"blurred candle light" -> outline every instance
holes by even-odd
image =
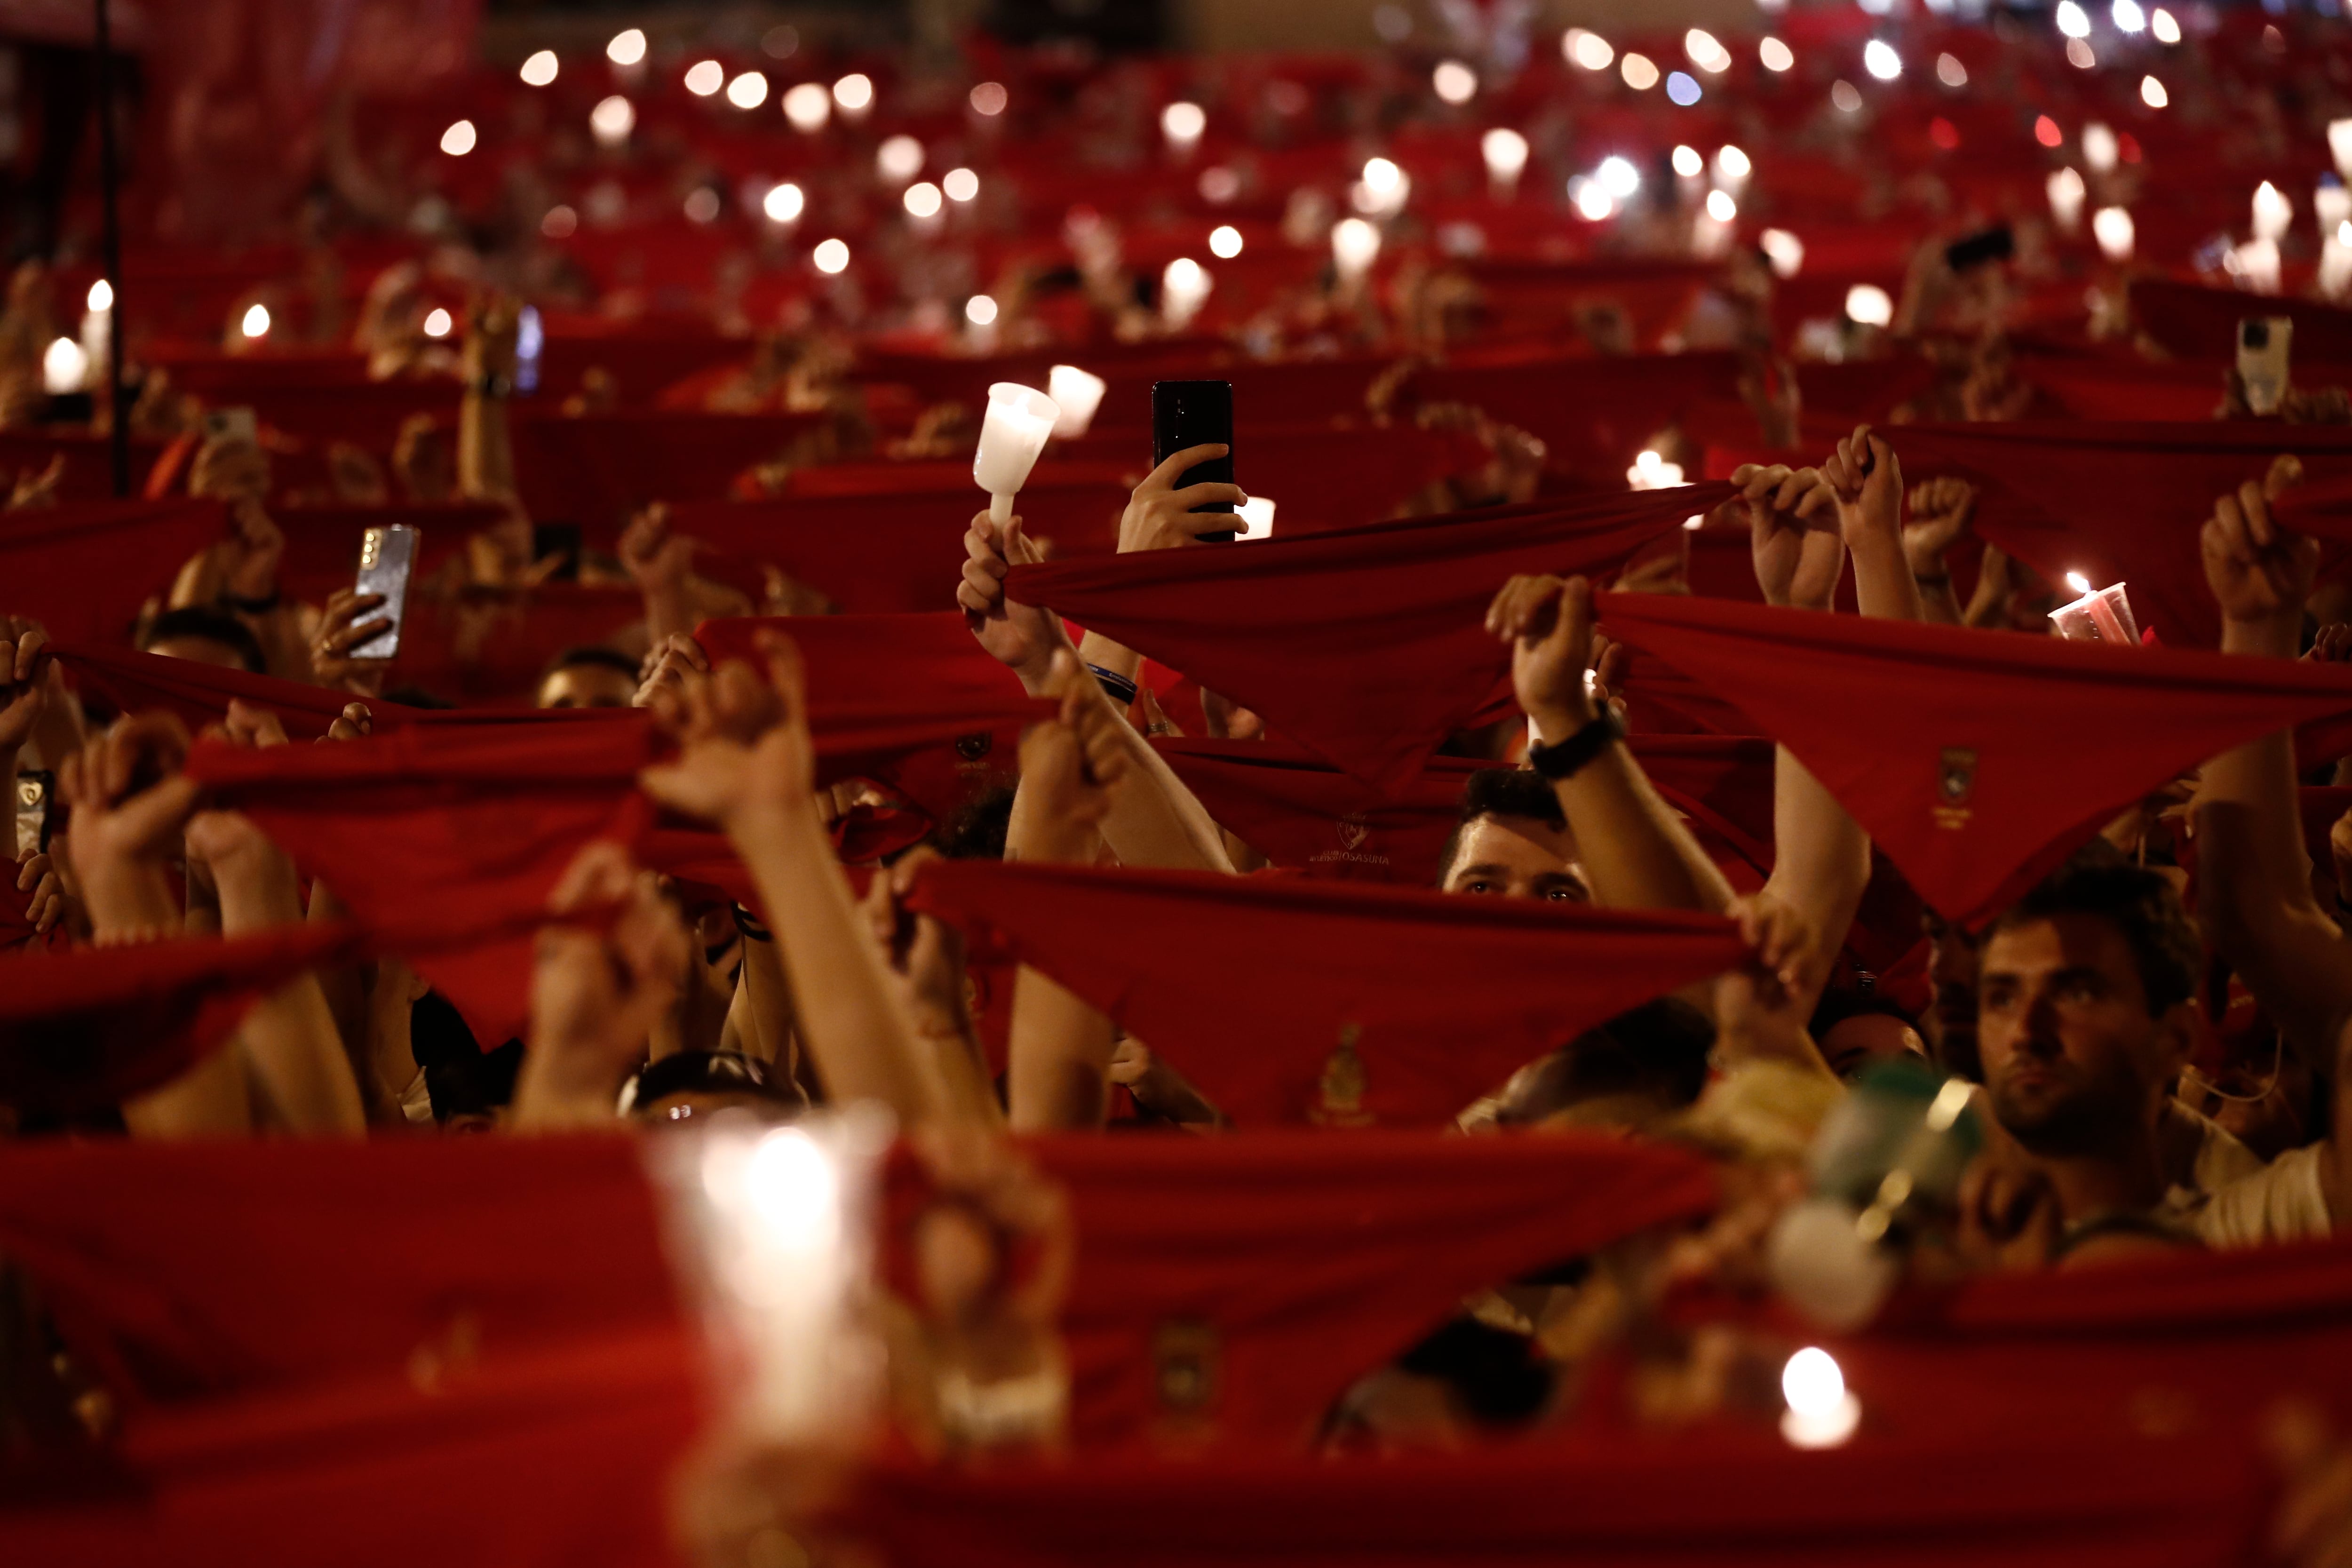
[[[49,396],[64,396],[83,391],[92,358],[81,344],[72,338],[58,336],[51,341],[42,357],[43,388]]]
[[[2281,287],[2281,256],[2276,239],[2268,236],[2260,236],[2234,248],[2230,257],[2241,279],[2256,293],[2277,294]]]
[[[240,323],[240,335],[248,340],[259,340],[266,337],[271,330],[271,315],[266,305],[257,302],[249,307],[243,314]]]
[[[1737,217],[1738,208],[1736,201],[1728,192],[1719,189],[1710,192],[1706,202],[1706,212],[1717,222],[1729,224]]]
[[[86,310],[93,313],[104,313],[110,311],[113,305],[113,290],[110,282],[103,277],[92,283],[86,296]]]
[[[966,321],[973,326],[984,328],[992,325],[998,319],[999,308],[992,297],[985,294],[974,294],[965,301],[964,313]]]
[[[965,204],[976,198],[980,186],[978,176],[969,168],[961,167],[948,171],[940,182],[942,192],[950,201]]]
[[[1584,69],[1596,72],[1607,69],[1616,58],[1614,48],[1599,35],[1582,27],[1570,27],[1562,36],[1562,51],[1565,58]]]
[[[1579,215],[1589,221],[1597,222],[1609,218],[1616,209],[1614,200],[1599,180],[1578,175],[1569,182],[1569,195]]]
[[[2046,193],[2054,220],[2062,231],[2071,234],[2078,230],[2086,197],[2086,186],[2082,175],[2070,166],[2052,173],[2046,179]]]
[[[446,308],[436,307],[427,313],[422,324],[422,330],[426,337],[437,340],[447,337],[453,329],[454,323],[451,314]]]
[[[1515,189],[1528,160],[1529,147],[1524,136],[1515,130],[1498,126],[1485,132],[1481,140],[1481,153],[1489,177],[1490,188],[1499,196],[1507,196]]]
[[[1790,231],[1769,227],[1758,237],[1758,244],[1764,253],[1776,277],[1785,279],[1796,277],[1801,269],[1804,258],[1804,247],[1801,239]]]
[[[578,225],[578,214],[571,205],[560,204],[549,209],[542,217],[540,227],[542,236],[551,239],[561,239],[568,237],[576,231]]]
[[[2322,237],[2332,236],[2339,225],[2352,217],[2352,189],[2332,176],[2323,176],[2314,189],[2314,213]]]
[[[2064,48],[2068,62],[2080,69],[2088,70],[2095,68],[2097,63],[2095,53],[2087,40],[2084,38],[2069,38]]]
[[[622,95],[612,95],[601,100],[591,112],[590,121],[592,132],[599,144],[609,149],[618,147],[628,140],[635,125],[635,112],[629,100]]]
[[[1626,85],[1637,90],[1646,90],[1656,86],[1661,79],[1659,68],[1643,55],[1629,52],[1623,56],[1620,68],[1621,75]]]
[[[740,73],[727,85],[726,95],[730,103],[740,110],[753,110],[766,103],[769,90],[769,80],[763,73],[755,70]]]
[[[1368,273],[1382,247],[1379,228],[1361,218],[1349,217],[1334,225],[1330,237],[1335,268],[1343,285],[1358,284]]]
[[[1449,105],[1465,104],[1476,94],[1478,84],[1477,75],[1472,68],[1459,60],[1449,59],[1441,62],[1433,68],[1432,78],[1433,89],[1439,99]]]
[[[1060,409],[1046,394],[1012,382],[991,384],[973,469],[976,485],[991,496],[990,518],[1000,526],[1011,521],[1013,500],[1026,481],[1042,449],[1060,418]]]
[[[2110,262],[2128,261],[2133,254],[2136,236],[2134,222],[2128,211],[2116,205],[2099,209],[2092,217],[2093,233],[2102,253]]]
[[[1965,66],[1957,57],[1946,52],[1938,55],[1936,67],[1937,79],[1948,88],[1958,89],[1968,86],[1969,77]]]
[[[994,117],[1003,113],[1009,100],[1007,89],[1001,84],[993,81],[979,83],[971,89],[968,100],[973,111],[984,117]]]
[[[614,65],[625,68],[637,66],[645,60],[647,48],[646,36],[642,29],[631,27],[614,36],[608,42],[605,52],[609,61]]]
[[[1879,39],[1872,39],[1865,46],[1864,53],[1864,68],[1873,77],[1881,80],[1892,81],[1901,77],[1903,67],[1899,54],[1890,44]]]
[[[780,226],[794,223],[805,209],[805,197],[801,187],[791,182],[781,182],[770,187],[762,199],[762,212],[768,220]]]
[[[2102,174],[2113,172],[2119,159],[2119,141],[2112,128],[2103,122],[2094,121],[2084,126],[2081,134],[2081,144],[2084,160],[2094,173]]]
[[[861,120],[872,108],[875,99],[875,90],[871,79],[863,73],[850,73],[837,79],[833,85],[831,93],[835,105],[847,118],[853,121]]]
[[[560,63],[557,55],[551,49],[541,49],[530,56],[522,65],[520,71],[520,79],[529,87],[543,88],[551,84],[559,74]]]
[[[446,127],[440,140],[440,150],[448,156],[464,156],[473,151],[477,144],[478,137],[476,127],[471,121],[462,119]]]
[[[1048,394],[1059,410],[1052,434],[1066,440],[1085,435],[1108,387],[1105,379],[1071,364],[1055,364],[1049,371]]]
[[[1672,167],[1676,174],[1685,179],[1695,179],[1705,170],[1705,160],[1696,148],[1684,144],[1675,146],[1671,156]]]
[[[2147,21],[2145,12],[2137,0],[2114,0],[2111,9],[2111,16],[2116,27],[2126,34],[2137,34],[2146,28]]]
[[[1181,257],[1168,263],[1161,277],[1161,311],[1164,323],[1172,330],[1181,330],[1190,323],[1211,291],[1213,282],[1204,268],[1190,258]]]
[[[1633,466],[1626,471],[1629,488],[1637,490],[1651,490],[1680,487],[1686,483],[1681,465],[1665,461],[1656,450],[1645,448],[1638,454]]]
[[[1753,168],[1752,162],[1741,147],[1727,143],[1717,149],[1713,161],[1714,179],[1718,187],[1730,193],[1736,198],[1743,195]]]
[[[1212,230],[1207,242],[1212,254],[1222,259],[1230,259],[1240,255],[1244,247],[1244,239],[1239,230],[1231,225],[1221,225]]]
[[[1621,155],[1612,155],[1603,159],[1595,171],[1594,178],[1613,199],[1622,200],[1631,197],[1640,189],[1641,179],[1638,170],[1630,160]]]
[[[1837,1362],[1826,1351],[1811,1346],[1795,1352],[1785,1364],[1781,1381],[1787,1409],[1780,1423],[1783,1436],[1792,1446],[1808,1449],[1837,1447],[1850,1438],[1860,1425],[1860,1403],[1848,1390]]]
[[[846,269],[851,258],[849,246],[837,237],[821,241],[812,251],[812,262],[820,271],[828,275],[839,275]]]
[[[2055,121],[2044,113],[2036,117],[2033,128],[2033,133],[2037,142],[2045,148],[2057,148],[2063,141],[2063,134]]]
[[[2153,37],[2160,43],[2168,46],[2179,44],[2182,35],[2178,21],[2168,9],[2159,7],[2152,14],[2150,29]]]
[[[2252,200],[2252,227],[2256,238],[2275,241],[2285,234],[2291,225],[2293,213],[2291,201],[2269,181],[2264,180],[2257,188]]]
[[[2331,299],[2342,299],[2352,287],[2352,219],[2338,224],[2324,239],[2318,272],[2318,285],[2322,293]]]
[[[2152,75],[2145,75],[2140,85],[2140,94],[2142,100],[2148,108],[2159,110],[2168,107],[2168,93],[2160,80]]]
[[[1180,158],[1189,155],[1197,145],[1205,132],[1206,114],[1198,103],[1181,100],[1167,105],[1160,113],[1160,128],[1169,151]]]
[[[906,212],[919,220],[934,218],[941,212],[944,204],[942,193],[937,185],[926,181],[909,184],[901,198]]]
[[[1864,283],[1852,286],[1845,296],[1843,306],[1845,317],[1858,324],[1883,329],[1891,324],[1894,311],[1893,302],[1886,290],[1875,285]]]
[[[788,122],[803,133],[813,133],[824,128],[832,113],[832,96],[821,83],[808,82],[796,85],[782,95],[782,107]]]
[[[717,59],[703,59],[693,66],[684,74],[683,84],[689,92],[698,97],[707,98],[718,93],[727,81],[724,66]]]
[[[887,182],[901,183],[910,180],[921,170],[925,158],[925,151],[921,142],[912,136],[902,133],[891,136],[882,142],[876,154],[877,172]]]
[[[2077,0],[2061,0],[2054,12],[2054,20],[2060,32],[2068,38],[2080,40],[2088,37],[2091,26],[2088,14]]]
[[[1854,86],[1842,78],[1833,82],[1831,91],[1832,103],[1842,112],[1852,113],[1859,111],[1863,106],[1863,100],[1859,91]]]
[[[1727,69],[1733,62],[1730,53],[1714,35],[1703,29],[1692,28],[1686,32],[1684,42],[1686,58],[1695,65],[1711,74],[1718,74]]]
[[[1786,43],[1777,37],[1767,37],[1759,44],[1759,59],[1766,68],[1777,74],[1785,72],[1792,68],[1795,62],[1793,52]]]

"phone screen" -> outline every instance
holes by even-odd
[[[1176,479],[1176,488],[1204,482],[1234,483],[1233,395],[1231,383],[1223,381],[1170,381],[1152,384],[1153,458],[1155,467],[1177,451],[1202,444],[1222,443],[1229,448],[1226,457],[1194,465]],[[1207,542],[1231,542],[1237,536],[1234,531],[1200,534]],[[1233,513],[1233,504],[1217,501],[1195,510]]]
[[[534,393],[538,388],[544,342],[543,323],[536,306],[524,305],[520,311],[517,324],[515,392],[523,395]]]
[[[405,600],[419,539],[419,530],[404,524],[369,528],[364,531],[355,587],[362,595],[383,595],[384,604],[366,615],[365,619],[384,618],[392,623],[385,630],[352,649],[352,658],[389,660],[398,653],[404,615]]]

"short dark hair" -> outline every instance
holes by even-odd
[[[637,1112],[674,1095],[695,1092],[741,1095],[798,1109],[799,1098],[780,1085],[770,1064],[736,1051],[681,1051],[648,1063],[636,1075],[628,1091],[628,1110]]]
[[[235,652],[245,668],[255,674],[267,674],[267,659],[256,636],[239,618],[226,611],[203,605],[192,605],[165,611],[150,625],[141,641],[142,651],[150,651],[157,642],[181,638],[195,638],[219,643]]]
[[[1892,1018],[1916,1029],[1918,1019],[1889,996],[1876,991],[1832,986],[1824,990],[1808,1026],[1808,1031],[1817,1042],[1836,1026],[1857,1017],[1882,1016]]]
[[[584,645],[566,648],[553,658],[541,673],[541,680],[569,668],[597,667],[616,670],[634,681],[639,678],[641,662],[611,647],[598,645]]]
[[[2064,914],[2085,914],[2102,918],[2116,927],[2133,953],[2152,1016],[2196,998],[2205,962],[2200,932],[2169,881],[2156,871],[2136,865],[2104,838],[2095,838],[2075,853],[1992,923],[1994,931]]]
[[[1480,768],[1467,776],[1455,825],[1444,846],[1438,864],[1437,880],[1442,883],[1457,859],[1465,830],[1475,822],[1493,816],[1538,821],[1556,832],[1567,828],[1565,814],[1549,782],[1528,768]]]

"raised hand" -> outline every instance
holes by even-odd
[[[1213,443],[1181,449],[1166,458],[1132,492],[1119,524],[1118,552],[1125,552],[1184,547],[1201,543],[1201,534],[1233,531],[1240,525],[1229,513],[1196,513],[1195,508],[1223,501],[1237,507],[1248,499],[1242,488],[1229,483],[1205,482],[1177,488],[1176,480],[1194,466],[1228,455],[1228,446]]]
[[[617,845],[600,839],[583,849],[551,894],[547,910],[557,919],[539,937],[531,984],[531,1013],[528,1053],[515,1099],[515,1123],[525,1130],[611,1122],[619,1083],[645,1048],[651,1031],[677,999],[688,954],[686,935],[672,910]]]
[[[14,885],[17,891],[29,894],[25,916],[36,936],[47,933],[68,912],[68,894],[58,868],[48,853],[37,852],[26,857],[17,868]]]
[[[652,707],[664,690],[675,696],[682,694],[688,679],[708,676],[710,668],[707,654],[693,637],[685,634],[673,634],[658,641],[648,653],[641,668],[640,687],[632,699],[632,707]]]
[[[184,728],[169,713],[150,712],[121,721],[59,764],[59,794],[70,809],[67,838],[67,857],[100,939],[128,940],[162,934],[175,916],[163,873],[164,860],[177,846],[197,797],[197,786],[181,773],[189,744]]]
[[[280,872],[290,888],[295,874],[290,861],[247,816],[233,811],[199,810],[188,818],[184,836],[192,875],[233,879],[239,876],[260,877]],[[246,749],[269,749],[289,743],[281,722],[271,710],[239,700],[231,700],[224,722],[205,728],[205,737]]]
[[[320,685],[341,688],[366,697],[380,697],[390,660],[353,657],[352,650],[390,628],[390,618],[373,614],[387,602],[382,594],[362,594],[351,587],[340,587],[328,597],[320,624],[310,640],[310,658],[314,679]]]
[[[373,734],[373,718],[371,710],[362,702],[346,703],[336,718],[331,722],[327,731],[314,744],[352,741],[366,738]]]
[[[2234,633],[2241,643],[2258,637],[2268,651],[2291,656],[2321,552],[2318,542],[2284,531],[2271,519],[2264,486],[2251,481],[2242,485],[2236,494],[2216,498],[2213,515],[2204,525],[2200,542],[2208,583],[2223,614],[2226,647]]]
[[[1731,474],[1748,515],[1751,531],[1751,553],[1759,589],[1769,605],[1825,610],[1830,607],[1844,562],[1844,546],[1834,526],[1834,499],[1815,469],[1745,464]]]
[[[808,728],[803,663],[795,644],[777,633],[762,632],[758,645],[766,663],[765,679],[741,661],[728,661],[708,676],[682,674],[677,686],[657,689],[649,703],[658,724],[678,742],[677,759],[644,769],[639,783],[656,802],[730,828],[757,815],[807,807],[814,790],[814,752]]]
[[[1485,621],[1488,634],[1512,645],[1512,673],[1516,698],[1546,744],[1558,744],[1591,720],[1596,712],[1585,679],[1591,659],[1593,636],[1590,584],[1583,577],[1513,576],[1491,604]]]
[[[1017,515],[999,529],[985,510],[976,513],[964,539],[967,556],[956,600],[976,638],[990,655],[1014,670],[1033,696],[1043,691],[1055,651],[1069,647],[1066,631],[1050,610],[1022,605],[1007,598],[1003,582],[1013,565],[1036,563],[1044,558],[1035,542],[1028,538]]]
[[[58,668],[53,664],[45,671],[38,658],[47,637],[39,624],[23,617],[0,615],[0,759],[12,763],[17,750],[24,744],[48,708],[53,696],[59,695]]]
[[[1076,857],[1089,848],[1130,765],[1126,739],[1119,731],[1127,721],[1087,687],[1094,679],[1066,647],[1054,656],[1044,693],[1061,702],[1055,718],[1033,725],[1024,736],[1021,750],[1021,813],[1035,823],[1057,858]]]
[[[618,541],[617,552],[625,568],[642,593],[676,592],[682,589],[690,572],[694,540],[670,531],[667,508],[658,502],[636,513]]]
[[[1908,500],[1908,516],[1900,531],[1906,562],[1916,579],[1933,581],[1948,576],[1946,554],[1966,534],[1973,520],[1978,496],[1976,486],[1955,476],[1941,476],[1926,480],[1912,489]]]
[[[1853,435],[1841,440],[1832,457],[1822,466],[1821,479],[1835,500],[1839,529],[1850,548],[1861,548],[1865,539],[1899,543],[1904,489],[1900,463],[1892,447],[1864,425],[1859,425]]]

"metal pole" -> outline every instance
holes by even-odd
[[[110,452],[113,493],[120,499],[131,494],[130,410],[124,400],[124,284],[122,279],[118,199],[119,176],[114,106],[114,65],[110,41],[109,0],[94,0],[96,69],[96,105],[99,125],[103,223],[102,244],[104,271],[112,294],[107,320],[109,405],[111,411]]]

